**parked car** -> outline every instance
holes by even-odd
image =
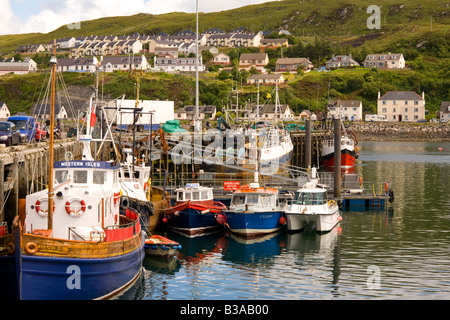
[[[47,137],[47,131],[43,129],[43,125],[40,123],[36,123],[36,135],[35,137],[36,141],[42,141],[46,139]]]
[[[30,142],[35,141],[36,137],[36,123],[34,118],[30,116],[24,115],[17,115],[9,117],[7,121],[12,122],[13,122],[20,131],[21,132],[22,142],[25,141]]]
[[[0,121],[0,142],[1,144],[5,144],[7,146],[16,145],[20,144],[21,140],[21,134],[20,130],[18,130],[14,123],[6,121]]]
[[[272,127],[272,123],[268,121],[258,121],[260,122],[256,123],[256,128],[267,128]]]

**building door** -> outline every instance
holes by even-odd
[[[398,117],[398,121],[401,122],[402,122],[402,115],[399,115]]]

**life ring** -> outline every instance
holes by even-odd
[[[38,247],[36,243],[32,242],[28,242],[25,246],[26,252],[30,254],[34,254],[38,251]]]
[[[389,188],[389,186],[388,182],[385,182],[384,185],[384,189],[385,193],[387,193]]]
[[[48,215],[48,203],[47,206],[47,210],[42,210],[41,207],[42,202],[48,202],[48,198],[46,197],[42,197],[36,201],[35,205],[35,209],[38,215],[42,217],[47,217]],[[55,204],[53,201],[53,211],[55,211]]]
[[[10,254],[14,253],[15,251],[15,246],[13,242],[9,242],[8,245],[8,249],[7,253]]]
[[[80,217],[86,210],[86,204],[84,200],[79,198],[74,198],[66,202],[65,207],[66,211],[70,216],[75,217]],[[71,208],[71,203],[74,201],[79,201],[81,206],[82,207],[78,210],[75,210]]]

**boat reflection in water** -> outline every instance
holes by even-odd
[[[278,232],[250,238],[241,236],[231,233],[223,251],[223,259],[237,263],[255,263],[264,262],[266,265],[271,258],[279,255],[284,245],[284,232],[278,231]]]

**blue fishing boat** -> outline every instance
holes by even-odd
[[[12,233],[2,236],[3,241],[9,237],[9,244],[7,254],[3,258],[9,262],[14,255],[13,269],[4,270],[2,265],[0,279],[9,272],[14,280],[9,282],[7,288],[2,287],[3,294],[12,299],[39,300],[107,299],[120,293],[133,284],[141,274],[145,254],[144,250],[145,238],[141,228],[139,213],[131,208],[124,208],[120,203],[119,164],[113,162],[97,161],[93,160],[90,149],[91,135],[91,112],[88,112],[88,119],[85,133],[80,140],[83,144],[83,160],[53,161],[53,135],[54,117],[50,117],[49,178],[48,188],[26,196],[25,218],[15,220]],[[54,96],[56,63],[55,51],[51,60],[52,66],[52,88],[51,113],[54,109]]]
[[[226,218],[226,224],[232,232],[244,236],[251,237],[274,232],[282,228],[286,222],[283,209],[278,203],[278,190],[273,188],[260,187],[258,183],[251,183],[242,187],[234,192],[229,209],[224,211]]]
[[[182,188],[176,189],[176,198],[175,205],[165,210],[165,216],[162,220],[167,223],[170,229],[191,237],[196,236],[216,231],[224,226],[215,218],[227,207],[220,202],[214,201],[212,188],[200,186],[198,183],[191,183]]]

